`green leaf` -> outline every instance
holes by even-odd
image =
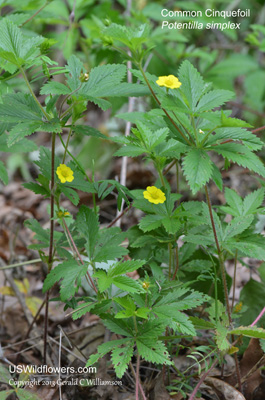
[[[50,191],[46,189],[46,188],[41,185],[38,184],[34,182],[31,182],[23,184],[24,187],[32,191],[36,194],[40,194],[46,197],[49,197],[50,195]]]
[[[3,50],[12,54],[15,56],[14,61],[15,65],[19,66],[22,65],[21,60],[19,60],[19,59],[21,55],[21,51],[23,46],[23,42],[22,35],[20,30],[14,23],[7,19],[3,18],[0,24],[0,33],[1,41],[0,46]]]
[[[148,215],[144,217],[140,220],[139,227],[142,231],[147,232],[156,229],[161,226],[162,222],[163,221],[165,217],[162,215]]]
[[[43,245],[44,248],[49,246],[49,240],[50,238],[48,230],[44,230],[40,224],[36,219],[29,219],[25,221],[25,226],[32,230],[32,231],[36,233],[36,234],[34,237],[35,240],[39,241],[44,244]]]
[[[240,144],[236,143],[227,143],[220,145],[212,146],[211,150],[215,151],[220,154],[225,158],[232,162],[236,163],[241,166],[248,169],[253,171],[264,177],[265,177],[265,169],[264,165],[259,158],[246,147]]]
[[[146,149],[143,148],[135,145],[127,145],[118,150],[114,153],[114,156],[123,156],[136,157],[144,153],[146,153]]]
[[[227,338],[228,333],[229,333],[227,328],[223,326],[218,322],[216,332],[216,342],[219,350],[222,351],[227,351],[230,347],[231,346]]]
[[[130,293],[137,293],[141,291],[142,291],[142,286],[136,281],[126,276],[118,276],[114,278],[112,278],[113,285],[114,284],[119,288]]]
[[[259,150],[263,147],[263,143],[257,136],[250,132],[244,129],[237,127],[233,127],[235,128],[218,128],[215,130],[215,134],[210,136],[207,141],[207,145],[214,143],[215,143],[219,144],[221,140],[222,141],[229,140],[242,141],[245,146],[251,150]]]
[[[50,271],[45,280],[43,286],[43,292],[45,292],[51,288],[56,282],[62,281],[60,286],[60,290],[61,296],[62,301],[65,301],[74,295],[78,289],[81,284],[81,279],[87,272],[87,265],[79,265],[74,259],[69,261],[65,261],[57,266],[52,270]]]
[[[68,79],[67,77],[67,82],[71,90],[72,91],[73,91],[77,90],[80,86],[81,83],[79,77],[80,79],[81,72],[83,68],[83,65],[81,61],[73,54],[72,54],[69,59],[68,62],[68,68],[70,73]]]
[[[86,248],[89,258],[92,259],[94,251],[95,246],[98,238],[99,226],[98,218],[92,210],[83,204],[80,208],[76,218],[76,225],[79,232],[83,235],[86,240]]]
[[[229,332],[230,334],[241,335],[248,337],[263,339],[265,339],[265,329],[256,327],[257,326],[241,326],[237,328],[236,328]]]
[[[225,189],[225,197],[226,201],[235,212],[234,214],[231,215],[238,216],[243,215],[243,202],[241,198],[236,192],[236,191],[227,187]]]
[[[265,243],[265,238],[261,235],[255,235],[251,234],[253,235],[249,235],[246,237],[242,237],[241,236],[240,241],[238,241],[231,239],[230,240],[226,242],[226,246],[230,247],[230,248],[239,250],[240,252],[249,257],[258,259],[259,260],[265,260],[265,251],[264,247]]]
[[[1,152],[19,153],[26,152],[31,152],[37,150],[38,150],[38,148],[36,144],[32,141],[25,139],[20,140],[19,143],[13,145],[9,147],[7,144],[8,135],[1,135],[0,138],[0,146]]]
[[[75,190],[63,184],[60,184],[58,185],[62,193],[76,206],[78,205],[79,201],[80,200],[78,195]]]
[[[4,164],[1,160],[0,162],[0,178],[5,185],[9,184],[8,183],[8,175]]]
[[[1,363],[0,365],[0,372],[1,382],[3,382],[9,384],[9,380],[11,379],[11,376],[8,370],[9,369],[6,369]]]
[[[201,318],[195,317],[190,316],[189,318],[196,329],[214,329],[215,327],[215,326],[212,322],[208,321],[205,320]]]
[[[115,348],[112,352],[111,359],[114,366],[115,371],[118,378],[121,378],[124,374],[133,355],[134,347],[134,342],[132,342],[134,341],[128,342],[120,348],[120,347]]]
[[[222,126],[227,127],[246,127],[253,128],[253,126],[246,122],[242,120],[236,118],[232,118],[226,117],[225,113],[222,110],[221,112],[221,118]]]
[[[127,338],[126,339],[112,340],[108,342],[106,342],[100,345],[97,350],[98,350],[98,353],[96,354],[92,354],[89,358],[86,364],[86,368],[87,367],[91,366],[106,354],[113,350],[114,349],[122,345],[127,343],[127,342],[132,340],[128,338]]]
[[[97,137],[103,139],[108,139],[108,137],[107,137],[100,132],[96,129],[86,125],[74,125],[73,127],[73,131],[78,134],[82,134],[83,135]]]
[[[93,68],[89,74],[89,79],[83,86],[80,90],[79,94],[86,98],[91,97],[98,98],[112,96],[113,88],[121,83],[126,74],[126,66],[119,64],[108,64]]]
[[[160,341],[151,341],[151,340],[147,338],[140,337],[136,339],[136,342],[137,348],[139,355],[147,361],[158,364],[172,365],[172,361],[170,361],[168,352],[164,343]]]
[[[220,106],[229,100],[233,97],[234,97],[234,93],[230,91],[224,90],[214,90],[205,94],[200,100],[196,108],[196,112],[202,112],[207,111]]]
[[[40,94],[45,95],[53,94],[54,95],[58,94],[59,95],[67,95],[71,93],[71,90],[66,86],[62,83],[55,81],[50,81],[43,86],[40,91]]]
[[[17,142],[22,139],[26,136],[30,135],[36,131],[40,125],[40,122],[35,121],[37,122],[24,122],[26,123],[21,122],[21,123],[16,125],[10,130],[9,135],[7,141],[8,147],[12,146]]]
[[[204,90],[205,85],[203,80],[200,74],[194,66],[186,59],[181,65],[179,69],[179,79],[182,84],[179,90],[184,94],[187,100],[190,109],[195,111],[198,102]]]
[[[109,269],[108,274],[110,277],[114,277],[116,276],[125,274],[129,272],[132,272],[140,268],[144,265],[146,261],[144,260],[130,260],[128,261],[120,262],[116,264],[111,268]]]
[[[128,336],[132,336],[132,333],[130,329],[126,323],[120,319],[113,318],[113,317],[109,315],[103,321],[104,324],[110,331],[119,335]]]
[[[94,262],[100,262],[108,260],[115,260],[116,258],[120,258],[125,255],[128,254],[128,250],[124,247],[119,244],[123,241],[125,237],[125,233],[121,233],[121,231],[118,227],[112,228],[107,228],[99,230],[99,237],[96,246],[94,254]]]
[[[241,217],[243,216],[237,217],[236,217],[230,222],[226,228],[223,240],[225,240],[237,235],[241,233],[247,229],[251,224],[253,220],[253,215],[248,215],[250,216]]]
[[[246,196],[244,200],[243,207],[243,215],[247,215],[254,214],[258,211],[258,208],[262,205],[264,198],[264,188],[260,188]]]
[[[181,222],[177,219],[171,216],[171,217],[168,216],[162,220],[162,223],[167,232],[167,233],[171,234],[175,234],[180,228],[181,226]]]
[[[212,175],[213,169],[213,164],[208,154],[204,151],[202,149],[192,148],[183,159],[183,168],[184,174],[192,191],[193,194],[196,194],[197,191],[209,181]]]

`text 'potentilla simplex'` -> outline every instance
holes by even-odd
[[[162,21],[161,29],[176,29],[180,30],[185,29],[217,29],[222,31],[228,29],[240,29],[240,23],[233,23],[229,21],[230,22],[224,23],[218,23],[214,22],[208,23],[204,26],[204,24],[197,21],[183,22],[176,22]]]
[[[178,17],[186,17],[191,18],[202,17],[204,13],[205,17],[219,17],[223,18],[250,17],[250,9],[240,10],[242,9],[232,10],[220,10],[222,11],[211,9],[206,9],[204,12],[200,10],[173,10],[163,9],[161,12],[162,17],[174,18]]]

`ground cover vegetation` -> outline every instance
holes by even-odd
[[[207,47],[201,32],[169,32],[166,36],[159,27],[161,2],[140,3],[85,1],[62,2],[58,0],[43,2],[1,2],[0,38],[1,95],[0,114],[1,152],[14,156],[23,153],[19,166],[24,178],[22,165],[28,163],[27,154],[39,152],[34,162],[37,178],[24,179],[23,187],[49,202],[49,226],[44,227],[36,218],[27,219],[23,225],[35,234],[28,249],[36,252],[47,267],[42,290],[45,298],[40,307],[45,308],[42,361],[45,365],[49,356],[48,336],[49,308],[52,301],[64,303],[64,309],[75,322],[88,314],[97,315],[110,335],[86,361],[86,367],[97,366],[103,357],[114,370],[117,378],[123,379],[130,373],[136,400],[150,396],[144,378],[143,365],[154,367],[155,375],[162,377],[163,398],[193,398],[200,393],[203,398],[214,398],[229,389],[235,399],[250,399],[253,393],[244,395],[246,376],[242,376],[240,362],[250,342],[263,353],[265,332],[263,328],[265,244],[264,231],[264,186],[265,168],[263,158],[262,120],[264,111],[264,27],[255,21],[242,33],[222,32],[221,40],[216,32]],[[105,176],[102,169],[100,179],[96,147],[117,160],[122,160],[122,171],[126,171],[129,158],[152,170],[152,178],[148,185],[129,188],[124,179]],[[241,291],[240,298],[235,298],[237,264],[248,266],[249,260],[255,260],[260,281],[251,279]],[[225,178],[237,167],[247,175],[251,186],[243,195],[227,185]],[[87,113],[91,106],[99,119],[104,114],[110,120],[126,121],[111,135],[90,122]],[[227,363],[227,357],[232,355],[235,369],[230,382],[211,378],[211,370]],[[108,225],[102,222],[101,204],[110,198],[115,200],[118,213]],[[15,391],[19,398],[36,398],[29,390],[14,386],[0,391],[0,398],[5,399]],[[0,164],[0,177],[4,185],[8,185],[10,158],[4,157]],[[174,360],[181,354],[188,354],[194,363],[183,371],[178,369]],[[136,222],[120,227],[122,218],[133,213],[138,216]],[[215,388],[215,397],[204,397],[201,385]],[[1,365],[1,381],[8,383],[8,371]],[[226,273],[228,263],[235,265],[233,279]],[[216,198],[216,193],[221,193],[223,201],[212,205],[211,198]],[[262,354],[253,367],[255,373],[262,365]],[[89,204],[80,203],[83,194],[89,195]],[[35,310],[32,325],[37,321],[39,313]],[[40,142],[41,134],[48,138],[44,144]],[[263,8],[257,2],[253,7],[258,11]],[[59,60],[55,61],[57,49],[61,51]],[[234,117],[236,105],[240,115]],[[7,295],[6,286],[1,293]]]

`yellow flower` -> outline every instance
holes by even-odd
[[[57,217],[60,218],[66,217],[70,216],[70,213],[66,211],[59,210],[57,213]]]
[[[181,83],[178,78],[173,75],[170,75],[166,76],[160,76],[158,80],[156,82],[159,86],[163,86],[167,88],[173,89],[177,89],[178,88],[181,86]]]
[[[73,171],[68,167],[64,164],[59,164],[61,165],[57,168],[56,172],[61,182],[64,183],[67,181],[68,182],[72,182],[74,178],[73,173]]]
[[[148,186],[146,190],[146,191],[143,192],[144,198],[148,200],[151,203],[157,204],[162,203],[164,203],[166,200],[165,194],[159,189],[154,186]]]
[[[240,302],[239,303],[235,305],[234,310],[235,313],[237,313],[241,311],[243,304],[244,303]]]

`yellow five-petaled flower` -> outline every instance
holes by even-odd
[[[74,178],[73,173],[73,172],[70,167],[68,167],[64,164],[60,164],[56,171],[58,177],[62,183],[68,182],[72,182]]]
[[[181,83],[178,78],[173,75],[170,75],[166,76],[160,76],[158,80],[156,82],[159,86],[163,86],[167,88],[173,89],[177,89],[178,88],[181,86]]]
[[[144,198],[148,200],[151,204],[152,203],[156,204],[163,203],[166,201],[166,197],[163,191],[159,189],[154,186],[149,186],[145,189],[147,190],[143,192]]]

